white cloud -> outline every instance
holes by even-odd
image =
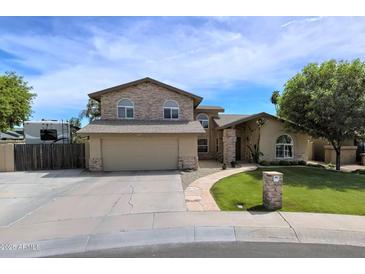
[[[365,18],[335,18],[317,17],[292,20],[273,18],[274,25],[265,33],[269,19],[265,18],[265,24],[256,23],[252,25],[256,29],[245,29],[245,23],[240,24],[240,17],[230,21],[223,18],[205,19],[207,23],[170,22],[165,18],[162,24],[158,19],[147,19],[127,25],[108,27],[88,25],[81,26],[88,31],[88,35],[81,36],[36,34],[18,35],[14,33],[0,34],[0,48],[19,57],[21,64],[41,71],[40,75],[35,75],[26,77],[38,95],[34,106],[37,112],[46,106],[56,109],[65,106],[71,109],[79,110],[86,104],[87,93],[139,78],[149,76],[195,92],[206,97],[217,98],[220,94],[210,94],[210,87],[217,91],[217,87],[221,87],[223,92],[233,86],[241,85],[246,82],[278,88],[306,63],[333,58],[337,59],[363,57],[365,53]],[[260,33],[259,37],[255,36],[255,32]]]

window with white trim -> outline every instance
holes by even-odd
[[[209,119],[208,115],[204,114],[205,113],[201,113],[197,115],[197,119],[201,124],[203,127],[204,128],[208,128],[209,126]]]
[[[169,100],[165,102],[164,107],[164,119],[178,119],[179,117],[179,106],[176,101]]]
[[[133,119],[134,117],[134,105],[132,101],[128,99],[123,99],[118,102],[118,118],[121,119]]]
[[[208,139],[204,138],[205,139],[198,139],[198,152],[208,152]]]
[[[289,158],[293,158],[293,142],[292,138],[288,135],[282,135],[277,139],[276,144],[276,158],[282,159]]]

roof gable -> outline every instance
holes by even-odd
[[[98,91],[89,94],[89,97],[98,101],[100,101],[101,96],[107,93],[123,89],[129,87],[144,83],[152,83],[156,85],[160,86],[177,93],[184,95],[193,99],[195,107],[199,105],[203,98],[201,97],[191,93],[175,87],[169,85],[148,77],[130,82]]]
[[[269,114],[265,112],[261,112],[261,113],[250,115],[220,115],[220,119],[215,119],[215,121],[219,127],[219,129],[229,128],[229,127],[237,125],[244,122],[263,117],[265,117],[274,119],[284,121],[284,120],[276,116]],[[219,121],[225,116],[229,119],[223,119],[223,121]]]

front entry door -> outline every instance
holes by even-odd
[[[241,137],[237,137],[236,142],[236,161],[241,161]]]

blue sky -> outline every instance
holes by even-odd
[[[0,17],[0,72],[15,71],[23,76],[33,87],[38,96],[34,102],[32,119],[67,119],[78,114],[87,102],[87,94],[94,91],[148,76],[194,93],[204,97],[203,104],[224,106],[226,113],[240,113],[247,114],[265,111],[274,114],[274,109],[269,100],[272,90],[282,90],[285,82],[297,73],[306,63],[319,62],[329,59],[351,59],[365,57],[365,17]]]

